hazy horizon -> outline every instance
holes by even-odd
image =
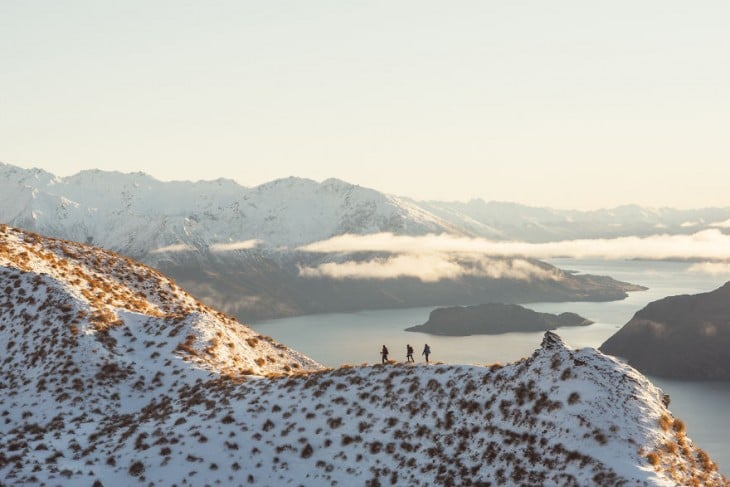
[[[144,171],[160,179],[204,179],[225,176],[248,186],[291,175],[319,180],[334,177],[386,192],[423,200],[465,200],[477,198],[559,208],[587,209],[612,207],[629,202],[644,206],[689,208],[727,205],[726,183],[730,178],[730,151],[725,134],[730,112],[730,66],[720,61],[730,56],[726,28],[730,5],[716,0],[690,5],[680,1],[616,2],[601,5],[575,1],[506,3],[467,1],[453,6],[431,1],[336,3],[320,1],[264,3],[225,1],[209,4],[129,1],[121,3],[69,0],[47,4],[12,2],[0,5],[0,89],[4,94],[0,119],[0,159],[24,166],[39,166],[60,175],[90,168],[128,172]]]
[[[305,179],[320,183],[332,178],[341,180],[353,185],[375,190],[385,194],[408,198],[421,202],[454,202],[467,203],[477,200],[481,200],[487,203],[512,204],[528,207],[550,209],[564,211],[589,211],[608,210],[628,206],[638,206],[649,209],[661,209],[665,208],[683,210],[714,208],[725,208],[730,207],[730,202],[724,205],[708,206],[702,206],[662,205],[658,206],[644,205],[631,201],[620,202],[610,206],[586,207],[564,207],[546,204],[542,205],[513,200],[501,200],[491,199],[481,196],[475,196],[452,199],[438,200],[434,198],[415,198],[402,192],[390,193],[375,187],[365,185],[355,181],[340,178],[328,177],[317,179],[305,176],[290,175],[279,177],[256,184],[247,184],[230,176],[212,174],[199,179],[161,178],[145,170],[123,171],[115,169],[103,169],[96,167],[83,168],[78,170],[57,172],[36,164],[29,164],[25,165],[7,161],[0,160],[0,164],[5,164],[26,169],[37,169],[45,171],[62,178],[73,176],[81,172],[98,170],[108,172],[117,172],[125,174],[143,173],[161,182],[188,182],[193,183],[218,180],[222,178],[231,180],[245,188],[250,188],[269,183],[277,180],[291,178]]]

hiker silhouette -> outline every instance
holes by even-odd
[[[429,345],[427,344],[425,344],[422,354],[423,355],[425,356],[426,363],[429,363],[429,355],[431,354],[431,350]]]
[[[407,362],[414,362],[413,354],[414,350],[413,347],[410,346],[410,344],[407,344],[406,348],[407,356],[406,354]]]
[[[388,356],[389,352],[386,346],[387,345],[383,345],[381,350],[382,362],[380,363],[384,364],[387,363],[388,359]]]

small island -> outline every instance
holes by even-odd
[[[463,306],[439,308],[432,311],[427,322],[421,325],[414,326],[406,329],[408,331],[427,333],[434,335],[455,336],[465,336],[483,334],[500,334],[512,332],[540,332],[568,326],[585,326],[594,323],[574,313],[566,312],[558,315],[538,312],[515,304],[488,303],[474,306]]]

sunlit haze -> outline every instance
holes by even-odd
[[[0,161],[25,167],[40,167],[61,176],[92,168],[127,172],[144,171],[162,180],[231,178],[248,187],[291,175],[321,180],[335,177],[390,193],[422,199],[461,200],[480,198],[554,207],[586,209],[631,203],[677,207],[728,206],[727,185],[730,180],[730,148],[726,127],[730,126],[730,3],[725,1],[505,2],[486,1],[258,2],[243,1],[183,2],[118,1],[0,2]]]

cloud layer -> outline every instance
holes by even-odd
[[[719,228],[730,228],[730,219],[727,220],[710,224],[710,227]]]
[[[560,271],[544,269],[523,259],[495,259],[484,257],[457,260],[452,256],[442,253],[432,253],[421,255],[408,254],[362,261],[348,261],[341,263],[330,262],[314,267],[300,267],[300,275],[307,277],[328,277],[338,279],[393,279],[403,277],[415,278],[425,282],[434,282],[444,279],[456,279],[467,276],[477,276],[497,279],[536,280],[558,280],[562,278]]]
[[[233,242],[212,244],[207,248],[212,252],[226,252],[240,250],[247,250],[257,247],[262,241],[255,239]],[[167,253],[184,252],[197,251],[196,247],[183,243],[169,245],[152,250],[151,253]]]
[[[403,277],[414,277],[426,282],[470,276],[532,280],[559,279],[560,275],[531,264],[526,258],[545,259],[561,257],[580,259],[636,259],[657,260],[678,259],[711,261],[693,265],[690,271],[717,274],[730,274],[730,237],[717,228],[686,235],[657,235],[645,237],[623,237],[611,239],[588,239],[542,243],[506,242],[450,235],[400,236],[389,233],[362,235],[347,234],[300,247],[301,251],[316,253],[348,254],[358,252],[372,252],[393,254],[389,257],[362,261],[333,262],[300,269],[300,274],[306,277],[326,276],[336,278],[385,279]]]
[[[258,246],[262,242],[257,239],[252,239],[250,240],[241,241],[235,242],[211,244],[208,249],[213,252],[224,252],[240,250],[245,250],[252,249]]]
[[[691,265],[688,270],[691,272],[701,273],[713,275],[730,275],[730,262],[704,262]]]
[[[510,242],[492,241],[487,239],[462,237],[445,234],[418,236],[399,236],[388,233],[365,235],[344,235],[300,247],[302,251],[320,253],[382,252],[397,254],[410,254],[421,255],[431,253],[466,254],[478,254],[496,257],[527,257],[541,259],[564,257],[580,259],[598,258],[603,259],[639,259],[658,260],[675,259],[730,260],[730,236],[717,229],[709,229],[689,235],[657,235],[645,237],[623,237],[612,239],[588,239],[542,243]]]
[[[151,253],[183,252],[192,251],[196,251],[195,247],[187,244],[180,243],[176,244],[169,245],[152,250]]]

